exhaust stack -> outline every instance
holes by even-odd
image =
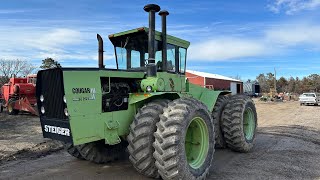
[[[103,58],[103,52],[104,54],[103,45],[103,41],[102,37],[98,34],[97,33],[98,47],[98,66],[100,69],[105,68],[103,61],[104,61]]]
[[[160,6],[159,6],[155,4],[149,4],[144,7],[144,10],[149,13],[149,26],[148,45],[148,52],[149,56],[148,59],[147,72],[147,76],[150,77],[155,77],[157,72],[157,70],[155,62],[155,13],[160,11]]]
[[[170,15],[169,14],[169,12],[165,10],[163,10],[159,12],[160,17],[161,15],[162,23],[162,70],[165,71],[167,70],[167,29],[166,16]]]

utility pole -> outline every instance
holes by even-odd
[[[277,89],[276,82],[276,68],[274,66],[274,85],[275,91],[277,94],[277,90],[276,87]]]

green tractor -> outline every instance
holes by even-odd
[[[116,61],[116,69],[106,69],[103,64],[103,41],[100,35],[97,35],[99,47],[99,68],[60,68],[38,71],[37,92],[37,102],[40,114],[40,120],[44,137],[65,142],[67,151],[75,157],[98,163],[104,163],[113,161],[122,157],[128,152],[130,161],[136,170],[147,177],[169,179],[204,179],[208,174],[213,158],[215,147],[228,148],[240,152],[247,152],[252,149],[257,125],[257,116],[254,103],[250,98],[242,95],[231,96],[229,91],[215,91],[191,84],[185,76],[187,51],[190,42],[166,34],[166,17],[169,13],[165,11],[160,11],[160,6],[153,4],[144,6],[145,11],[149,13],[149,28],[144,27],[109,35],[110,40],[114,46]],[[157,11],[162,18],[162,32],[155,31],[155,15]]]

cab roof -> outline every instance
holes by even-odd
[[[113,44],[115,42],[112,40],[116,39],[116,37],[128,36],[128,35],[144,33],[148,34],[149,28],[145,27],[141,27],[139,28],[138,28],[126,31],[113,34],[109,35],[109,38]],[[190,42],[173,36],[167,34],[167,43],[169,44],[176,45],[180,47],[187,48],[190,46]],[[155,31],[155,39],[159,41],[162,41],[161,34],[161,32],[157,31]]]

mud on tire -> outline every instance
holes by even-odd
[[[119,159],[123,156],[125,155],[125,150],[127,145],[127,141],[121,141],[121,143],[114,145],[109,145],[105,144],[104,140],[99,140],[101,141],[97,141],[84,144],[76,146],[82,157],[86,160],[96,163],[100,164],[101,163],[106,163],[114,161]]]
[[[168,104],[168,107],[164,109],[164,113],[160,116],[160,120],[157,124],[157,131],[154,133],[155,141],[153,145],[155,149],[154,156],[156,160],[155,164],[159,173],[163,179],[204,179],[208,173],[213,159],[215,139],[213,123],[212,118],[206,106],[202,103],[192,98],[180,98],[182,99],[177,99]],[[200,133],[201,138],[197,138],[193,139],[192,137],[199,137],[197,134],[202,130],[207,133]],[[197,125],[199,119],[201,126],[192,126]],[[193,149],[196,146],[204,148]],[[188,131],[195,132],[194,136]],[[201,152],[195,154],[193,152]]]
[[[158,170],[155,165],[155,160],[153,156],[154,150],[153,146],[154,139],[154,135],[153,135],[156,130],[156,123],[160,120],[160,116],[163,112],[164,107],[167,107],[169,100],[155,100],[143,106],[134,117],[134,119],[130,127],[130,133],[127,137],[128,144],[129,159],[132,164],[136,170],[145,176],[155,178],[159,177]]]
[[[212,116],[214,124],[215,132],[215,147],[218,148],[226,148],[226,143],[224,138],[223,135],[221,125],[222,127],[222,114],[224,109],[228,102],[229,98],[228,96],[220,95],[219,95],[213,110],[212,112]]]
[[[257,125],[257,115],[255,106],[251,98],[247,96],[243,95],[233,95],[230,99],[223,112],[222,121],[222,129],[224,137],[229,148],[235,151],[242,152],[249,152],[252,148],[255,137]]]

